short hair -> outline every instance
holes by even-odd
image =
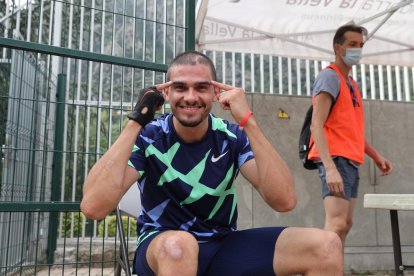
[[[213,63],[209,57],[201,52],[190,50],[191,51],[186,51],[179,54],[171,61],[167,71],[167,75],[166,76],[168,82],[170,79],[171,70],[174,66],[185,65],[192,65],[201,64],[205,65],[209,67],[212,75],[212,78],[215,82],[216,78],[217,80],[215,67]]]
[[[349,32],[354,32],[362,34],[365,38],[366,37],[368,33],[367,29],[361,26],[353,24],[347,24],[342,26],[337,29],[333,39],[333,45],[338,44],[342,45],[344,43],[345,39],[345,33],[351,31]]]

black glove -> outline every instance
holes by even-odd
[[[137,122],[143,127],[148,123],[154,119],[155,113],[158,108],[163,105],[164,99],[161,91],[157,90],[156,86],[150,86],[152,87],[143,88],[140,92],[138,100],[132,112],[127,115],[128,118]]]

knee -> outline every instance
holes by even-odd
[[[345,237],[350,230],[352,226],[352,220],[347,220],[337,219],[332,221],[331,225],[328,229],[333,231],[335,232],[341,237],[345,235]]]
[[[329,231],[323,231],[322,237],[320,241],[321,246],[318,249],[317,255],[315,254],[318,258],[318,262],[319,262],[331,267],[335,267],[338,269],[343,269],[343,259],[342,242],[339,236],[335,232]]]
[[[325,231],[324,235],[325,245],[324,243],[325,250],[325,254],[328,255],[335,255],[342,256],[342,243],[340,237],[335,233],[331,231]]]
[[[346,223],[346,231],[349,232],[353,225],[353,220],[352,219],[348,219]]]
[[[340,237],[346,236],[350,231],[352,227],[353,223],[352,219],[346,219],[348,220],[339,223],[338,226],[337,232]]]
[[[186,232],[178,231],[169,235],[164,238],[161,244],[160,253],[160,258],[166,258],[178,261],[179,260],[185,258],[193,258],[198,256],[198,244],[195,238],[190,234]]]

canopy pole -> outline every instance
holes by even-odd
[[[199,39],[203,32],[202,31],[203,26],[206,15],[207,14],[208,0],[202,0],[198,1],[196,9],[196,26],[195,33],[196,45],[198,45]]]
[[[402,0],[400,3],[375,15],[368,18],[362,20],[357,23],[357,25],[361,25],[383,15],[387,14],[387,16],[381,20],[377,26],[367,35],[367,40],[369,40],[384,23],[399,9],[405,6],[414,2],[414,0]]]

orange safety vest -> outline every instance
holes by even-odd
[[[349,159],[361,164],[364,162],[365,148],[364,123],[364,115],[363,111],[362,100],[359,89],[355,81],[349,76],[354,91],[352,92],[338,68],[333,63],[327,67],[335,70],[340,80],[340,91],[335,103],[324,125],[324,130],[328,145],[329,152],[331,156],[341,156]],[[320,158],[318,151],[314,144],[309,153],[309,160]],[[312,146],[313,140],[312,135],[310,143]]]

